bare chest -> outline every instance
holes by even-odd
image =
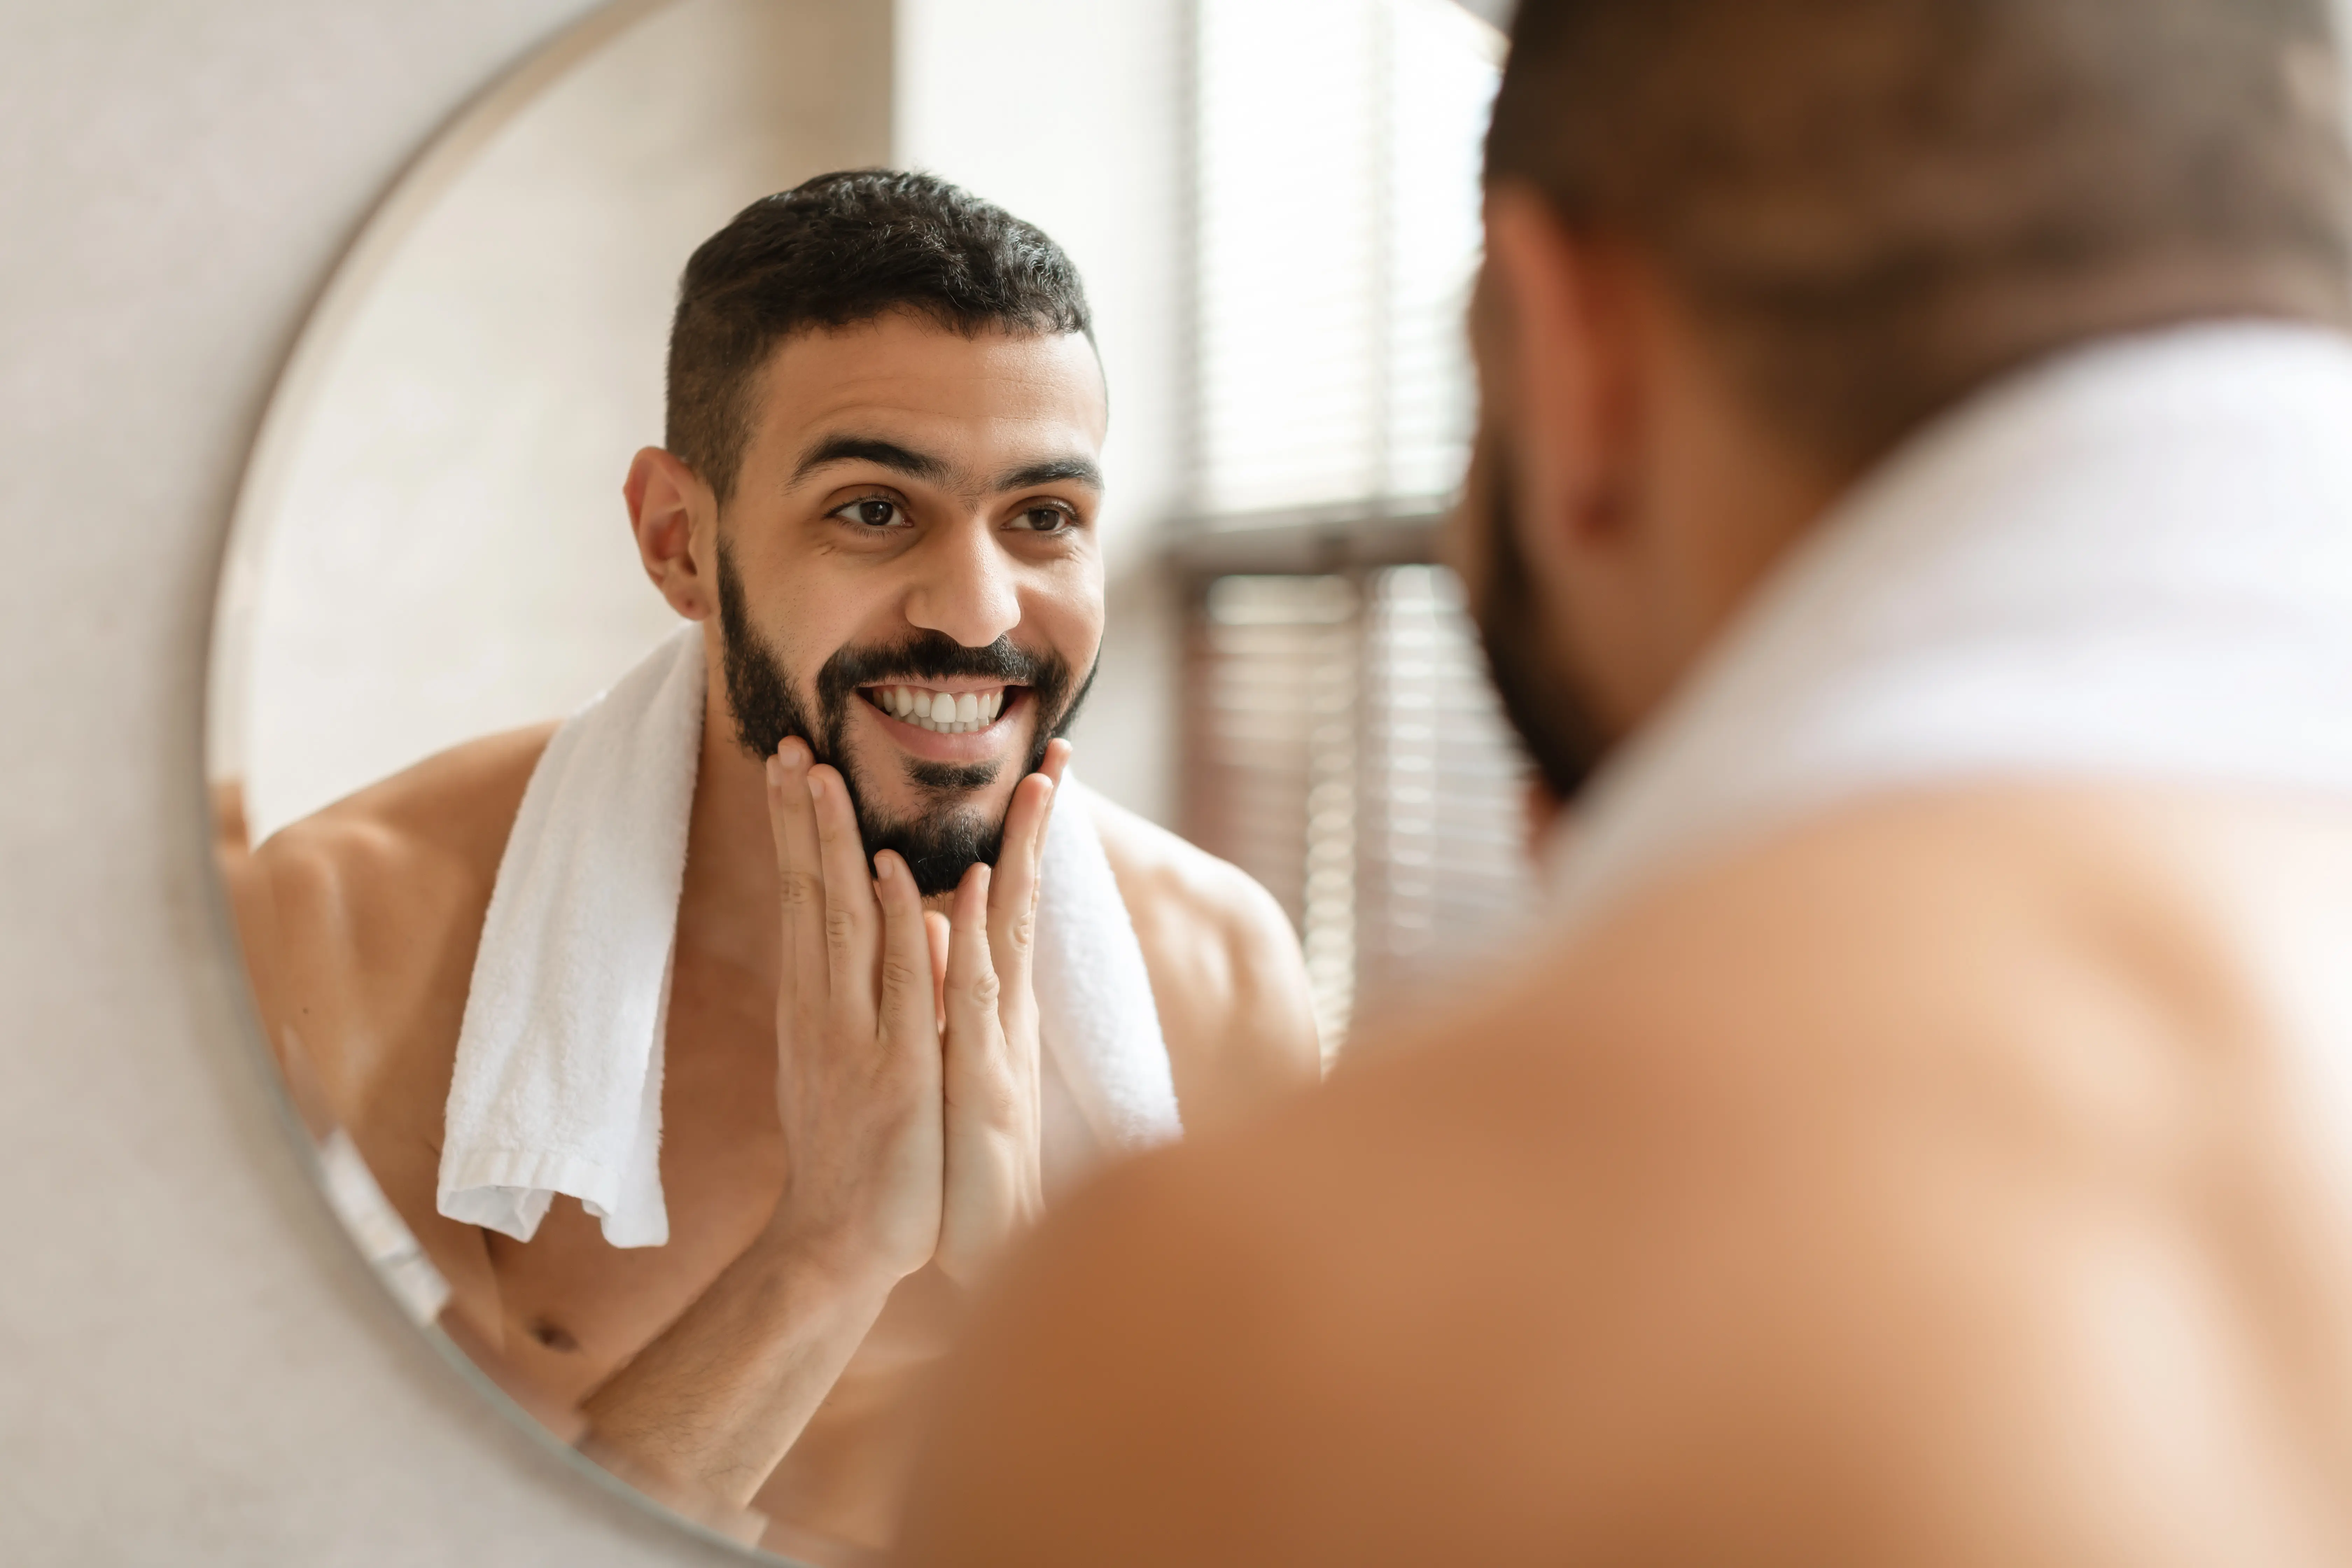
[[[560,1198],[529,1244],[493,1235],[489,1242],[510,1357],[552,1394],[576,1401],[625,1363],[687,1309],[749,1245],[772,1212],[788,1170],[774,1104],[773,999],[753,977],[682,953],[675,978],[665,1050],[660,1170],[670,1231],[666,1246],[619,1249],[604,1241],[600,1223],[571,1197]]]

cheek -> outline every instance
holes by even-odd
[[[845,647],[890,642],[905,635],[904,624],[889,612],[896,602],[891,595],[855,574],[827,572],[822,562],[797,563],[780,572],[767,601],[759,607],[759,618],[787,666],[812,684],[824,662]]]
[[[1099,568],[1088,571],[1083,583],[1073,584],[1067,592],[1042,595],[1032,600],[1024,617],[1031,626],[1032,647],[1051,648],[1069,665],[1073,679],[1082,679],[1093,665],[1100,647],[1107,619]]]

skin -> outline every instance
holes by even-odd
[[[923,1564],[1566,1563],[2315,1564],[2352,1560],[2352,1173],[2340,1057],[2352,1014],[2340,977],[2352,931],[2352,814],[2334,805],[2157,789],[2014,785],[1889,795],[1839,808],[1635,889],[1593,921],[1463,989],[1456,1010],[1263,1121],[1121,1170],[1033,1237],[952,1369],[899,1557]],[[1558,671],[1622,731],[1640,728],[1776,561],[1851,479],[1790,450],[1734,394],[1668,284],[1637,252],[1562,229],[1536,196],[1492,192],[1479,345],[1486,414],[1508,433],[1524,547],[1556,639]]]
[[[279,1058],[347,1130],[455,1293],[444,1324],[531,1409],[620,1472],[740,1533],[772,1517],[782,1542],[886,1542],[908,1442],[908,1392],[960,1323],[968,1292],[1008,1240],[1041,1214],[1036,1012],[1028,959],[1038,853],[1068,743],[1024,778],[1037,713],[1018,689],[988,731],[932,735],[859,703],[845,747],[883,810],[916,808],[902,758],[1003,763],[980,805],[1008,814],[1004,853],[927,907],[894,854],[866,858],[840,775],[790,739],[768,760],[740,749],[719,663],[717,564],[721,510],[709,485],[669,452],[647,448],[634,461],[625,491],[646,574],[679,614],[702,623],[711,679],[680,910],[666,1066],[662,1169],[672,1236],[664,1247],[614,1250],[574,1200],[560,1199],[529,1245],[440,1217],[434,1205],[443,1114],[478,938],[508,832],[551,725],[462,745],[275,835],[230,873],[257,997]],[[1105,422],[1100,372],[1082,338],[955,333],[899,316],[783,342],[763,371],[759,417],[722,524],[756,625],[812,706],[814,669],[835,649],[935,629],[975,647],[1003,636],[1089,668],[1103,629],[1097,466]],[[1247,877],[1126,812],[1104,808],[1097,827],[1145,952],[1187,1130],[1213,1131],[1316,1079],[1318,1058],[1302,961],[1279,907]]]

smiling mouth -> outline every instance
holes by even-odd
[[[1009,709],[1016,708],[1026,687],[1010,685],[951,692],[903,683],[861,688],[860,694],[884,714],[915,727],[940,734],[972,734],[992,727]]]

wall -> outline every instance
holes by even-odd
[[[457,103],[584,9],[578,0],[242,0],[236,5],[0,0],[0,498],[10,569],[0,576],[0,747],[7,792],[0,823],[0,1560],[13,1563],[631,1564],[730,1560],[626,1507],[496,1415],[410,1330],[335,1230],[280,1125],[278,1101],[248,1036],[205,856],[199,715],[212,583],[244,454],[305,310],[372,202]]]

